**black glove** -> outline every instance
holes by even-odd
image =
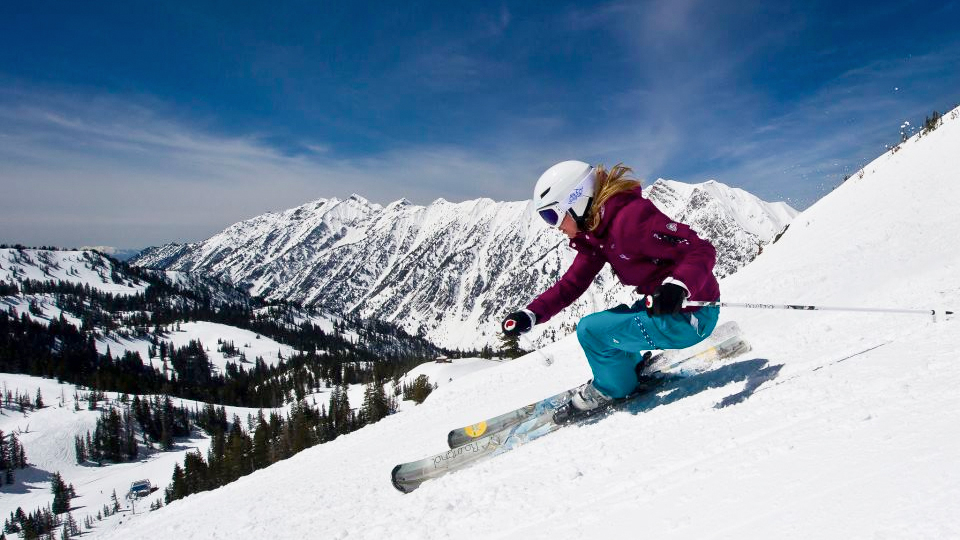
[[[674,314],[679,313],[683,303],[687,296],[686,290],[680,286],[672,283],[669,283],[658,286],[652,294],[648,296],[645,304],[647,312],[650,316],[656,316]]]
[[[502,323],[502,329],[504,334],[511,337],[520,335],[530,331],[535,322],[533,317],[531,317],[530,313],[524,310],[512,313],[505,318]]]

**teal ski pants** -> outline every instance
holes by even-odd
[[[616,398],[625,397],[637,387],[635,367],[642,358],[642,351],[685,348],[699,343],[711,334],[716,326],[719,315],[719,307],[705,307],[695,312],[660,316],[649,316],[641,303],[637,302],[633,306],[621,305],[606,311],[595,313],[582,318],[577,327],[577,335],[593,373],[595,387],[608,396]]]

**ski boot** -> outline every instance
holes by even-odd
[[[556,410],[553,416],[554,422],[558,424],[565,424],[589,417],[601,413],[617,402],[623,400],[607,396],[596,388],[591,380],[579,387],[570,400]]]
[[[612,398],[601,392],[594,386],[592,380],[580,386],[569,401],[557,409],[553,416],[554,422],[558,424],[566,424],[605,412],[609,407],[630,399],[640,393],[644,393],[661,385],[663,381],[654,376],[643,372],[660,356],[648,350],[635,367],[637,386],[633,392],[622,398]]]
[[[645,351],[641,360],[635,365],[635,371],[638,381],[643,381],[646,379],[651,377],[650,368],[661,356],[662,352],[655,353],[652,351]]]

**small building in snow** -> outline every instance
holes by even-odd
[[[132,482],[129,490],[127,494],[127,499],[135,499],[147,496],[154,491],[151,481],[145,479]]]

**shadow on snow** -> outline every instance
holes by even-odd
[[[7,494],[24,494],[39,491],[51,492],[52,472],[29,465],[24,469],[14,469],[15,481],[13,484],[4,484],[0,489],[0,493]]]
[[[768,360],[758,358],[729,364],[716,369],[691,376],[669,380],[659,387],[655,394],[632,401],[624,410],[633,414],[643,413],[663,405],[667,405],[710,389],[721,388],[731,384],[746,381],[745,387],[740,391],[725,397],[714,408],[722,408],[741,403],[753,395],[761,385],[776,378],[783,366],[782,364],[770,365]]]

